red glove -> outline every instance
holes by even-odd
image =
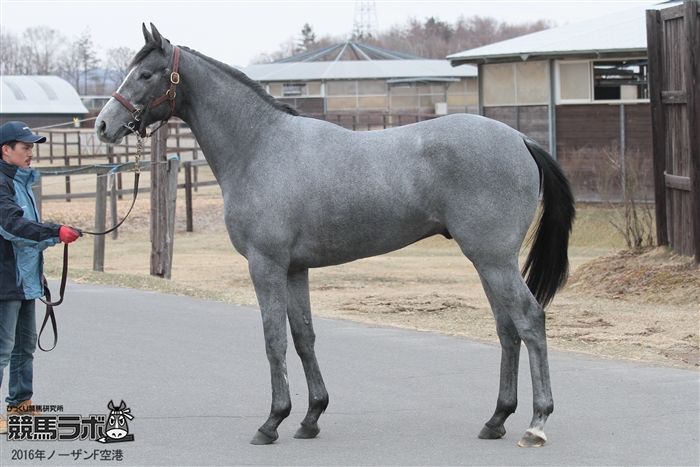
[[[66,225],[62,225],[59,230],[59,237],[60,241],[67,244],[72,242],[76,240],[80,236],[80,232]]]

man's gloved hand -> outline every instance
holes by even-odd
[[[71,227],[64,225],[62,225],[59,230],[59,237],[60,241],[67,244],[72,242],[76,240],[77,238],[81,236],[81,233],[77,230]]]

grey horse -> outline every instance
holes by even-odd
[[[480,116],[460,114],[382,131],[353,132],[321,120],[305,117],[274,99],[240,71],[185,47],[175,47],[152,26],[150,31],[143,25],[146,44],[134,57],[130,73],[96,119],[95,128],[100,140],[113,144],[134,130],[143,135],[148,125],[177,115],[190,126],[223,192],[226,227],[234,248],[247,259],[261,312],[271,376],[272,398],[270,416],[251,439],[253,444],[270,444],[278,438],[277,426],[290,414],[291,405],[286,365],[287,320],[306,375],[309,395],[308,411],[294,437],[311,439],[319,433],[318,419],[327,407],[329,399],[315,355],[308,282],[308,268],[335,265],[396,250],[435,234],[454,239],[478,272],[493,312],[502,349],[500,385],[495,412],[478,436],[491,440],[505,436],[504,420],[516,409],[519,353],[522,339],[528,349],[534,400],[533,419],[518,445],[539,447],[545,443],[544,425],[553,408],[549,377],[544,308],[565,281],[568,273],[568,239],[576,210],[568,183],[556,162],[533,141],[504,124]],[[537,211],[541,186],[543,205],[522,274],[518,265],[518,253]]]

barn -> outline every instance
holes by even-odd
[[[478,67],[479,84],[478,89],[479,113],[506,123],[539,141],[557,158],[569,176],[578,200],[595,200],[621,190],[619,178],[613,175],[619,167],[623,174],[634,175],[644,181],[638,197],[653,198],[653,182],[651,176],[651,118],[649,98],[645,8],[634,8],[626,11],[530,34],[447,56],[453,66],[474,65]]]
[[[429,115],[478,111],[476,67],[470,65],[456,68],[451,67],[449,61],[424,59],[348,40],[317,51],[301,54],[268,64],[251,65],[244,70],[247,75],[258,82],[273,96],[294,106],[303,113],[331,120],[334,115],[379,115],[390,116],[400,114]]]
[[[57,76],[44,76],[31,75],[27,76],[0,76],[0,123],[15,120],[23,121],[33,128],[70,122],[75,118],[82,119],[87,115],[88,111],[81,101],[77,92],[68,82]]]

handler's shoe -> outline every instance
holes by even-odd
[[[7,421],[5,417],[6,416],[0,415],[0,434],[6,434],[8,430],[7,425]]]
[[[33,403],[32,400],[21,401],[17,406],[7,406],[7,412],[8,416],[13,415],[33,415],[31,416],[41,415],[41,413]]]

